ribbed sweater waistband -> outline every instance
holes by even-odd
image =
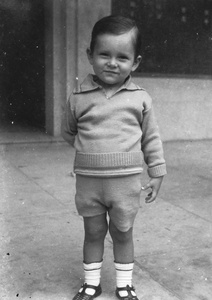
[[[77,152],[75,158],[75,168],[98,169],[105,169],[126,168],[136,166],[142,166],[143,162],[143,156],[142,152],[125,152],[103,153],[87,153]]]

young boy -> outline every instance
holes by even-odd
[[[108,16],[98,21],[93,28],[90,47],[87,51],[88,59],[93,68],[95,75],[89,74],[82,84],[77,87],[67,102],[64,116],[62,134],[65,140],[75,147],[76,153],[74,167],[76,175],[76,206],[79,213],[83,217],[85,234],[83,252],[85,281],[73,300],[91,300],[101,294],[100,275],[103,258],[104,242],[108,229],[113,241],[114,260],[116,272],[116,297],[125,300],[129,299],[138,300],[132,282],[132,277],[134,260],[133,231],[133,224],[140,205],[139,204],[141,190],[152,189],[146,198],[147,203],[154,201],[159,191],[166,169],[161,142],[153,110],[150,96],[141,88],[133,83],[130,76],[131,72],[136,70],[141,60],[139,53],[141,46],[141,40],[139,32],[133,20],[119,16]],[[147,163],[150,180],[146,186],[142,187],[141,176],[143,161]],[[106,219],[109,215],[109,225]]]

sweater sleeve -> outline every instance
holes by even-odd
[[[62,137],[73,147],[74,147],[75,137],[77,133],[77,121],[74,114],[74,110],[71,107],[70,99],[67,100],[63,114],[61,130]]]
[[[166,166],[164,157],[163,150],[162,142],[160,137],[159,130],[156,120],[153,107],[151,105],[143,111],[143,120],[141,125],[142,127],[142,143],[141,145],[144,156],[145,163],[147,164],[148,168],[148,173],[150,177],[158,177],[163,176],[167,173],[166,170]]]

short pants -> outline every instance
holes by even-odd
[[[108,212],[109,217],[115,226],[121,231],[128,231],[133,225],[135,218],[140,206],[140,198],[142,183],[141,174],[136,174],[127,176],[107,178],[108,177],[90,177],[76,174],[76,195],[75,197],[76,207],[79,214],[84,217],[94,217]]]

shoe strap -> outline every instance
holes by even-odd
[[[95,290],[100,287],[99,286],[98,284],[98,286],[90,285],[86,283],[85,282],[82,286],[82,287],[84,291],[88,288],[90,288]]]
[[[117,287],[117,291],[129,291],[127,292],[135,291],[135,288],[132,286],[127,285],[126,287]]]

